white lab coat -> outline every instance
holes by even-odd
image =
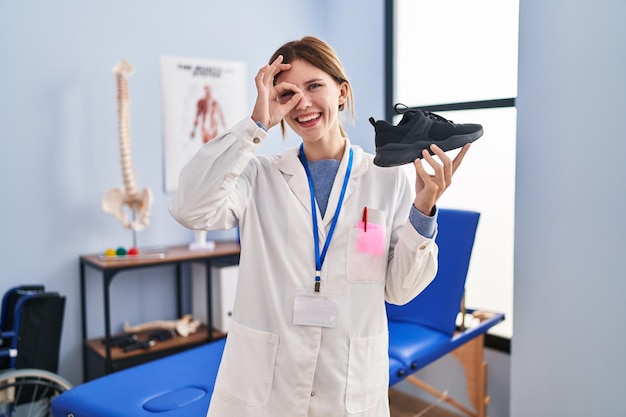
[[[415,191],[401,168],[381,168],[374,165],[371,156],[354,145],[353,166],[342,209],[321,273],[321,294],[336,297],[338,308],[336,328],[293,325],[295,294],[314,290],[315,264],[309,187],[305,171],[295,148],[273,156],[254,156],[255,151],[268,134],[249,119],[245,119],[225,134],[205,144],[181,171],[179,189],[170,206],[172,216],[187,228],[215,230],[240,226],[241,256],[233,317],[207,417],[336,417],[344,416],[389,417],[388,393],[388,332],[384,301],[400,304],[408,302],[431,282],[437,271],[437,248],[434,240],[421,236],[407,220]],[[368,209],[368,222],[382,228],[383,254],[361,253],[355,249],[359,231],[357,226],[366,205]],[[324,219],[317,208],[320,245],[324,243],[337,203],[346,169],[349,141],[332,188]]]

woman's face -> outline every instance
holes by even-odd
[[[348,91],[347,83],[338,84],[330,75],[301,58],[291,62],[291,68],[279,74],[276,83],[284,82],[293,84],[303,92],[303,98],[285,118],[288,125],[306,142],[311,142],[341,139],[338,116],[339,105],[344,103],[347,97]],[[292,93],[286,92],[279,96],[279,101],[289,98]]]

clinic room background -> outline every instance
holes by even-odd
[[[81,383],[81,331],[78,257],[113,246],[130,245],[130,233],[99,206],[108,189],[122,185],[119,162],[115,83],[111,68],[124,57],[136,68],[130,81],[132,154],[139,187],[150,187],[154,193],[150,226],[137,234],[138,246],[183,245],[193,240],[193,233],[177,224],[166,211],[173,194],[164,192],[162,114],[159,63],[161,54],[242,61],[247,64],[248,107],[252,109],[254,94],[253,72],[265,63],[276,46],[311,33],[328,41],[342,58],[354,88],[357,115],[356,126],[347,125],[351,141],[373,152],[372,130],[367,118],[385,115],[385,0],[283,0],[215,2],[121,1],[95,2],[26,0],[21,2],[0,2],[0,130],[1,150],[0,290],[24,283],[41,283],[67,296],[59,373],[75,384]],[[625,314],[622,250],[626,232],[624,187],[626,143],[623,132],[626,62],[626,3],[613,1],[520,0],[518,76],[513,315],[510,363],[510,416],[547,416],[617,415],[625,409],[619,397],[626,365],[619,341],[621,317]],[[113,310],[113,321],[138,323],[160,316],[176,317],[170,271],[151,270],[132,280],[118,280],[111,285],[118,303]],[[283,142],[277,129],[262,149],[269,154],[296,142]],[[99,298],[88,295],[91,310],[101,309]],[[233,239],[235,231],[211,236],[217,239]],[[461,67],[479,65],[480,58],[460,63]],[[437,42],[415,38],[416,54],[422,42]],[[99,332],[96,319],[89,325]]]

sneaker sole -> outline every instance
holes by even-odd
[[[423,142],[415,144],[402,144],[392,143],[376,148],[376,154],[374,160],[375,165],[383,167],[390,167],[403,165],[411,163],[417,159],[423,159],[422,152],[426,148],[432,156],[433,152],[429,148],[430,144],[436,144],[445,152],[462,147],[466,144],[474,142],[484,134],[482,129],[474,133],[463,135],[454,136],[440,142]]]

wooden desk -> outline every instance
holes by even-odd
[[[130,352],[126,355],[117,351],[114,358],[112,354],[112,349],[108,343],[101,342],[111,340],[111,311],[110,286],[113,279],[119,272],[142,268],[158,267],[168,265],[175,265],[176,271],[175,275],[177,291],[177,311],[178,317],[183,316],[182,289],[182,264],[196,262],[203,263],[206,267],[207,311],[207,327],[202,330],[199,335],[206,335],[198,340],[197,336],[190,340],[193,345],[209,341],[216,336],[212,330],[212,310],[210,305],[211,295],[211,265],[218,263],[228,265],[237,264],[239,260],[240,246],[235,242],[218,242],[213,250],[201,250],[193,251],[189,250],[187,245],[181,246],[165,247],[166,254],[162,257],[133,257],[129,256],[122,259],[112,258],[103,258],[100,254],[84,255],[80,256],[80,277],[82,333],[83,343],[83,380],[87,381],[103,374],[114,372],[114,361],[127,360],[126,367],[140,362],[137,354]],[[104,334],[102,338],[88,341],[86,294],[86,270],[87,266],[100,272],[103,286],[104,324]],[[180,344],[170,342],[149,351],[154,358],[168,354],[186,348]],[[93,360],[88,362],[88,358],[102,358],[102,372],[93,372]],[[97,348],[99,342],[104,348]],[[146,357],[147,361],[151,359],[150,355]],[[127,362],[134,357],[134,362]]]

